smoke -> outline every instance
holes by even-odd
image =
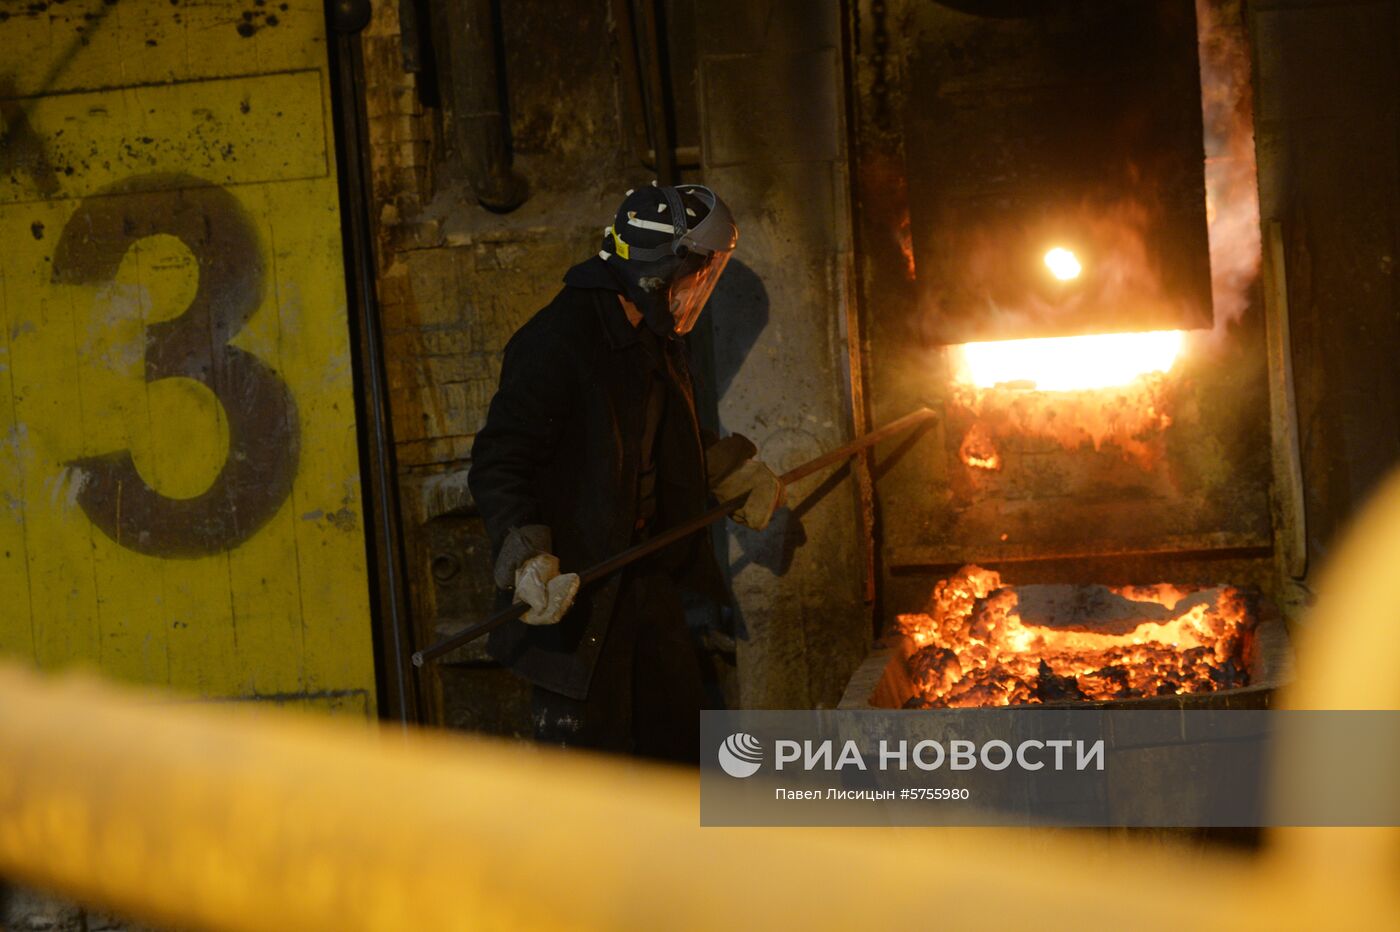
[[[1259,271],[1261,258],[1260,217],[1254,137],[1250,55],[1239,0],[1196,0],[1202,86],[1208,231],[1215,321],[1213,335],[1217,338],[1242,317],[1250,303],[1251,290]]]

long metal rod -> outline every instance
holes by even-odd
[[[625,550],[583,571],[580,575],[580,586],[585,586],[607,576],[648,555],[666,547],[726,517],[744,503],[746,496],[740,496],[722,503],[679,525]],[[863,450],[935,416],[934,410],[924,407],[864,435],[838,448],[821,455],[781,475],[780,481],[785,487],[826,467],[843,461]],[[509,621],[521,616],[529,608],[525,603],[516,602],[467,629],[412,655],[414,666],[420,666],[492,631]]]
[[[379,659],[376,665],[381,715],[397,717],[403,725],[420,720],[419,705],[408,660],[412,628],[404,563],[402,518],[394,476],[397,472],[389,406],[382,323],[376,295],[374,254],[367,200],[372,189],[368,159],[369,144],[364,119],[364,64],[358,35],[331,31],[328,51],[331,74],[338,92],[332,95],[343,220],[342,242],[347,270],[346,279],[349,324],[358,364],[353,371],[361,429],[362,492],[366,514],[367,559],[375,572],[372,589]]]

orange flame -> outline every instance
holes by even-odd
[[[1001,458],[991,437],[981,423],[974,423],[963,440],[959,452],[961,459],[970,467],[992,471],[1001,469]]]
[[[906,212],[900,222],[897,232],[897,242],[904,261],[906,279],[910,281],[916,280],[916,261],[913,247],[912,230],[912,223],[910,215]]]
[[[1088,446],[1099,452],[1110,445],[1127,461],[1149,471],[1163,453],[1165,431],[1170,425],[1174,382],[1162,374],[1150,374],[1121,387],[1059,392],[1027,392],[1008,385],[984,390],[967,385],[958,386],[953,394],[950,424],[972,419],[959,453],[964,463],[975,468],[987,468],[980,460],[996,459],[996,469],[1002,465],[997,450],[998,441],[1031,438],[1051,439],[1069,451]]]
[[[1244,635],[1252,623],[1243,595],[1233,588],[1197,591],[1166,585],[1115,588],[1109,591],[1143,608],[1144,620],[1126,631],[1104,632],[1026,624],[1020,616],[1017,589],[1003,586],[998,573],[969,565],[936,586],[926,612],[897,616],[898,629],[918,647],[908,662],[923,707],[992,706],[1072,700],[1109,700],[1210,691],[1244,685]]]

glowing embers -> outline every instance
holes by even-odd
[[[1169,372],[1183,347],[1184,333],[1176,330],[968,343],[960,347],[964,364],[960,377],[977,388],[992,388],[1000,385],[1051,392],[1100,389],[1126,385],[1143,375]]]
[[[1165,585],[1143,587],[1059,586],[1003,587],[998,573],[969,565],[936,586],[925,613],[898,615],[898,627],[917,647],[909,660],[909,672],[918,692],[911,707],[962,707],[1093,700],[1115,700],[1213,691],[1248,685],[1245,669],[1245,640],[1254,623],[1243,594],[1231,587],[1193,590]]]
[[[981,423],[977,422],[973,424],[965,436],[959,450],[960,459],[970,467],[992,471],[1000,470],[1002,462],[993,440]]]

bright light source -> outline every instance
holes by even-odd
[[[1047,251],[1043,261],[1054,277],[1062,281],[1068,281],[1076,278],[1081,274],[1082,266],[1073,252],[1060,246]]]
[[[1032,383],[1038,391],[1061,391],[1103,388],[1127,384],[1145,373],[1170,371],[1182,347],[1184,336],[1182,331],[1144,332],[970,343],[962,346],[967,379],[980,388],[989,388],[1001,383]]]

